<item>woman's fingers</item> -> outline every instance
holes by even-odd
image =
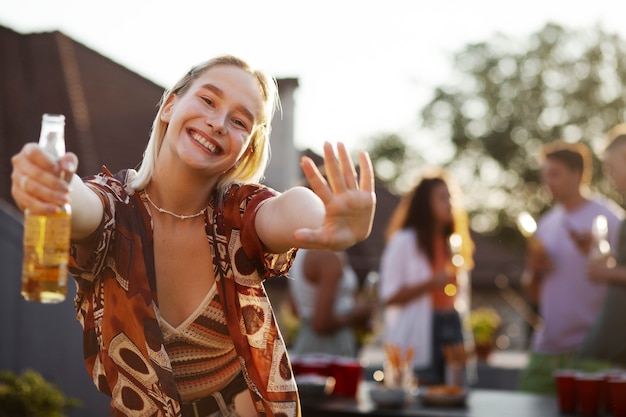
[[[339,162],[336,155],[332,145],[328,142],[324,142],[324,166],[326,173],[327,180],[330,185],[332,189],[335,193],[339,193],[345,191],[346,187],[340,167]]]
[[[328,184],[312,159],[308,157],[303,157],[301,160],[301,166],[306,178],[311,188],[320,198],[325,205],[333,198],[333,194]]]
[[[340,167],[342,173],[343,179],[345,186],[349,189],[358,189],[357,174],[354,164],[344,144],[340,142],[337,145]]]
[[[65,178],[67,174],[73,174],[78,161],[75,155],[69,154],[58,160],[54,159],[33,142],[23,146],[22,151],[11,159],[13,167],[11,175],[12,182],[11,193],[18,206],[23,210],[27,208],[33,212],[44,214],[56,212],[59,206],[69,202],[69,185]]]
[[[359,154],[360,178],[359,185],[361,190],[369,192],[375,192],[375,180],[373,168],[371,160],[368,153],[362,150]]]
[[[371,161],[367,152],[363,151],[359,152],[360,173],[358,174],[344,144],[340,142],[337,146],[337,155],[330,143],[326,142],[324,146],[324,166],[326,178],[322,174],[311,159],[307,157],[302,157],[301,164],[304,173],[312,189],[320,198],[326,204],[330,203],[334,197],[353,191],[362,191],[371,195],[375,199],[374,193],[375,187],[374,173]],[[362,193],[351,194],[348,198],[359,205],[369,205]]]
[[[367,153],[362,151],[359,155],[359,161],[361,165],[361,172],[359,176],[344,144],[338,143],[336,154],[331,144],[327,142],[324,146],[324,164],[326,179],[310,158],[303,157],[301,161],[302,169],[312,189],[326,207],[326,216],[323,225],[317,229],[302,229],[295,232],[295,237],[309,247],[324,247],[332,249],[343,249],[367,237],[371,231],[373,215],[375,209],[374,176],[371,162]]]
[[[66,203],[66,201],[55,203],[43,200],[38,197],[34,197],[30,192],[30,184],[29,187],[29,191],[16,190],[12,186],[12,195],[18,206],[23,211],[27,209],[31,212],[39,214],[52,214],[58,211],[60,206]]]
[[[331,144],[326,142],[324,146],[324,164],[329,183],[335,193],[340,193],[349,190],[354,190],[359,189],[359,185],[358,176],[353,162],[345,146],[342,142],[337,143],[337,150],[336,154]]]
[[[58,161],[59,167],[62,170],[63,174],[62,176],[64,181],[67,183],[71,182],[73,175],[76,171],[78,164],[78,157],[73,153],[69,152],[64,155],[60,157]]]
[[[329,184],[333,193],[338,194],[350,190],[354,190],[363,189],[370,192],[374,190],[374,179],[372,165],[367,153],[362,151],[359,155],[359,159],[361,166],[360,180],[353,162],[344,144],[340,141],[337,145],[337,153],[329,142],[324,143],[324,167],[327,179],[327,184]]]

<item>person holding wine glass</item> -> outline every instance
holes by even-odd
[[[560,368],[575,368],[592,371],[607,367],[606,363],[580,359],[577,352],[596,318],[607,291],[606,285],[592,281],[585,271],[592,248],[592,228],[596,217],[605,216],[607,240],[611,246],[615,243],[620,220],[624,213],[617,205],[602,197],[590,195],[587,188],[591,178],[591,151],[581,143],[567,143],[563,141],[554,141],[543,148],[541,171],[542,180],[556,204],[540,218],[534,237],[540,242],[544,252],[529,251],[526,277],[524,284],[529,301],[537,303],[541,322],[533,335],[529,361],[520,378],[519,388],[524,391],[545,394],[555,394],[553,372]]]
[[[626,222],[622,221],[619,232],[617,245],[613,248],[612,257],[601,257],[588,263],[587,268],[587,273],[594,282],[608,285],[609,289],[607,295],[597,319],[581,347],[580,352],[581,357],[592,358],[607,361],[619,367],[626,367],[626,338],[623,331],[626,326]],[[615,189],[626,197],[626,124],[618,124],[611,129],[608,134],[608,143],[603,153],[603,167]]]

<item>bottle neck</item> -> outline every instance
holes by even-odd
[[[41,147],[53,157],[58,158],[65,154],[65,146],[64,131],[65,119],[63,115],[55,115],[45,114],[42,119],[41,132],[39,140],[39,146]]]
[[[44,150],[54,157],[57,158],[65,154],[65,144],[64,137],[62,132],[54,131],[45,131],[42,128],[42,133],[40,137],[39,144]]]

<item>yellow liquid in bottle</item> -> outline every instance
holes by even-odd
[[[45,303],[55,303],[62,302],[66,297],[68,274],[67,268],[70,244],[70,238],[71,216],[70,211],[62,211],[52,215],[43,215],[25,214],[24,243],[24,251],[21,294],[27,300]]]

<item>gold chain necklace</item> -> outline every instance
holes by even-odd
[[[195,214],[191,215],[183,215],[177,214],[173,212],[162,208],[156,205],[151,199],[147,191],[145,190],[144,189],[144,193],[149,203],[157,210],[161,213],[165,213],[182,220],[193,218],[203,215],[206,211],[207,207],[203,208],[202,210]]]

